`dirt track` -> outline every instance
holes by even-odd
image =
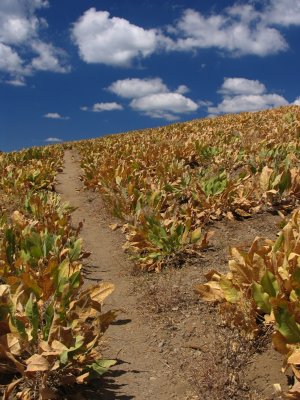
[[[100,280],[111,281],[116,285],[116,290],[105,304],[106,308],[124,309],[117,322],[109,328],[107,338],[107,347],[104,351],[105,357],[117,358],[120,362],[103,380],[100,385],[90,386],[85,392],[86,399],[160,400],[217,400],[272,399],[272,384],[280,382],[284,385],[284,378],[280,372],[281,357],[273,351],[268,351],[253,357],[247,354],[248,349],[241,348],[236,354],[232,354],[231,347],[241,346],[235,335],[221,325],[215,309],[199,301],[193,293],[192,286],[203,279],[203,274],[212,268],[219,269],[225,268],[228,260],[228,246],[233,245],[250,244],[256,235],[272,238],[277,231],[276,222],[278,218],[268,214],[258,216],[246,221],[235,221],[219,222],[211,226],[215,232],[211,248],[204,256],[194,260],[188,260],[183,269],[171,269],[159,275],[144,274],[135,276],[131,273],[133,267],[126,257],[121,247],[124,238],[119,230],[114,232],[107,226],[112,222],[111,217],[107,215],[98,193],[85,191],[79,177],[81,173],[76,153],[65,151],[64,171],[59,175],[57,189],[64,199],[77,208],[71,220],[76,227],[80,221],[85,222],[80,236],[84,239],[85,249],[92,253],[85,268],[85,279],[87,285]],[[233,374],[236,382],[230,382],[228,377]]]
[[[134,292],[134,279],[130,273],[132,267],[127,260],[121,248],[122,240],[122,235],[117,232],[112,232],[109,227],[99,195],[85,192],[79,178],[81,171],[79,165],[74,160],[70,151],[66,151],[65,156],[64,172],[59,175],[57,189],[64,200],[69,202],[76,210],[72,215],[72,223],[76,226],[80,221],[84,222],[81,234],[84,240],[85,249],[91,253],[85,275],[87,284],[101,280],[114,282],[116,289],[114,293],[107,301],[104,307],[111,308],[125,309],[117,323],[109,328],[108,332],[110,347],[109,354],[104,355],[113,358],[117,357],[122,363],[114,368],[113,379],[106,379],[107,387],[102,391],[103,399],[137,399],[142,400],[157,399],[183,399],[187,388],[183,382],[171,382],[168,369],[163,360],[158,346],[150,345],[150,334],[149,315],[144,315],[137,309],[138,297]]]

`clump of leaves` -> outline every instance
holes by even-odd
[[[54,146],[44,149],[33,148],[19,153],[0,154],[0,165],[5,172],[1,179],[1,191],[0,195],[2,202],[0,210],[0,371],[8,383],[4,391],[3,400],[17,398],[22,400],[41,399],[54,399],[59,397],[59,387],[83,383],[104,373],[116,361],[103,359],[99,347],[104,333],[117,314],[115,310],[102,312],[102,302],[114,289],[114,284],[102,282],[95,286],[83,290],[83,280],[81,274],[81,260],[89,255],[82,251],[82,241],[78,236],[81,225],[76,230],[71,227],[70,214],[72,210],[68,204],[62,203],[58,195],[49,191],[53,185],[57,169],[61,162],[62,149]],[[18,199],[10,204],[10,199]],[[12,209],[17,204],[19,209]]]
[[[300,377],[299,373],[300,361],[300,269],[299,265],[300,253],[300,208],[293,213],[291,218],[281,231],[276,241],[256,238],[248,252],[232,247],[231,252],[232,258],[229,262],[229,273],[224,275],[212,270],[207,276],[208,283],[196,285],[195,290],[204,300],[222,302],[221,312],[226,313],[228,308],[235,310],[235,317],[230,321],[235,325],[244,330],[253,337],[259,331],[261,326],[267,324],[275,325],[272,340],[274,348],[285,356],[284,361],[284,371],[290,367],[294,375],[294,384],[286,398],[300,399]]]

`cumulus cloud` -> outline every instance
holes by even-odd
[[[86,63],[102,63],[107,65],[120,66],[129,66],[135,58],[143,58],[148,56],[156,50],[158,41],[158,36],[156,31],[152,29],[148,30],[133,24],[124,18],[111,17],[107,11],[98,11],[94,8],[90,8],[73,24],[72,35],[73,39],[79,49],[80,56]]]
[[[50,143],[58,143],[63,141],[62,139],[55,137],[49,137],[45,139],[45,142]]]
[[[82,111],[101,112],[108,111],[123,110],[123,106],[115,102],[105,102],[107,103],[101,102],[103,103],[96,103],[91,107],[84,106],[82,107],[81,108]]]
[[[160,78],[152,78],[140,79],[135,78],[129,79],[119,80],[112,83],[108,88],[109,91],[121,97],[126,98],[134,98],[143,97],[147,95],[158,93],[163,93],[168,92],[168,88],[162,81]]]
[[[270,23],[275,24],[283,26],[300,25],[300,4],[299,0],[271,0],[269,5],[266,10],[265,16],[269,24]]]
[[[179,119],[180,114],[195,112],[198,108],[198,106],[195,102],[179,93],[172,92],[174,93],[162,93],[152,94],[142,97],[131,100],[130,106],[135,110],[140,111],[149,116],[153,118],[163,118],[169,120],[175,120]]]
[[[49,71],[61,73],[66,73],[70,71],[70,66],[66,64],[66,53],[61,49],[59,49],[50,44],[39,41],[34,41],[32,44],[32,50],[38,54],[38,56],[33,58],[31,62],[32,68],[42,71]]]
[[[219,91],[223,96],[222,101],[217,106],[209,105],[207,108],[208,112],[212,114],[235,113],[246,111],[254,111],[287,105],[288,101],[283,97],[274,93],[267,93],[267,90],[264,84],[257,80],[251,80],[243,78],[225,78],[220,90]]]
[[[37,70],[57,72],[68,72],[70,68],[66,64],[66,54],[60,49],[56,48],[53,44],[44,42],[40,37],[41,29],[47,27],[47,23],[44,19],[37,16],[37,10],[49,6],[48,1],[42,0],[1,0],[0,5],[0,69],[8,78],[3,82],[24,82],[24,77],[32,74]]]
[[[189,91],[188,87],[184,85],[179,85],[176,91],[171,91],[163,81],[161,78],[145,78],[143,79],[133,78],[129,79],[119,80],[112,83],[108,88],[109,91],[123,98],[131,99],[130,107],[134,110],[142,113],[153,118],[160,118],[170,120],[168,121],[178,120],[181,114],[191,113],[197,110],[199,106],[194,101],[183,95]]]
[[[55,113],[52,112],[48,113],[43,116],[44,118],[60,120],[67,120],[71,118],[69,117],[63,116],[58,113],[54,112]]]
[[[261,2],[255,1],[242,4],[239,1],[217,13],[204,14],[193,9],[185,9],[180,18],[172,24],[165,28],[159,27],[148,29],[136,25],[125,19],[112,16],[106,11],[98,11],[94,8],[87,9],[73,25],[72,30],[72,37],[74,42],[78,47],[80,57],[87,63],[98,63],[121,67],[127,67],[132,65],[134,60],[146,58],[154,53],[175,51],[186,52],[192,52],[202,49],[214,48],[233,56],[255,55],[262,57],[288,50],[288,44],[280,29],[293,25],[300,25],[300,5],[299,0],[266,0],[257,6]]]
[[[241,94],[239,95],[245,94],[249,95],[251,94],[255,95],[265,93],[266,89],[265,85],[257,80],[253,80],[242,78],[225,78],[220,90],[219,89],[219,93],[228,94],[230,95],[235,94]]]
[[[8,72],[12,74],[17,74],[21,72],[23,68],[23,61],[19,56],[11,47],[6,45],[2,43],[0,43],[0,70],[3,71]]]
[[[232,97],[228,97],[224,98],[220,104],[216,107],[208,107],[208,112],[217,114],[222,113],[236,113],[244,111],[255,111],[286,105],[288,104],[288,101],[283,97],[277,94],[271,94],[255,95],[249,94],[251,95],[237,95]]]
[[[256,11],[252,5],[242,5],[230,7],[224,10],[223,13],[206,16],[192,9],[185,10],[182,16],[174,28],[176,38],[168,50],[192,51],[203,48],[210,48],[214,47],[228,52],[236,56],[240,56],[248,54],[263,56],[274,54],[287,49],[288,45],[281,33],[276,29],[268,25],[264,21],[264,14]]]

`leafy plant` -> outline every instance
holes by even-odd
[[[260,324],[274,324],[273,345],[276,350],[285,355],[285,371],[289,366],[294,373],[295,383],[288,395],[288,398],[300,399],[299,381],[300,377],[298,370],[300,363],[300,321],[299,317],[300,303],[300,269],[298,264],[300,257],[300,209],[296,209],[289,222],[283,227],[276,241],[266,240],[256,238],[247,252],[237,248],[231,248],[231,254],[232,258],[229,263],[229,273],[225,275],[213,271],[207,275],[209,282],[197,285],[195,289],[205,301],[219,301],[225,306],[220,309],[226,312],[229,304],[239,318],[231,320],[251,335],[256,335],[259,331]]]
[[[192,231],[212,220],[227,218],[246,218],[262,211],[291,210],[298,204],[300,197],[300,180],[299,176],[300,146],[299,137],[300,121],[299,106],[289,106],[276,109],[253,113],[244,113],[192,121],[152,130],[144,130],[75,143],[82,156],[83,180],[86,186],[99,191],[114,214],[123,221],[128,237],[135,236],[136,242],[129,240],[127,248],[133,246],[132,252],[138,246],[143,249],[145,257],[152,252],[151,245],[144,246],[144,233],[136,236],[135,231],[143,232],[149,230],[147,219],[140,221],[139,215],[154,216],[164,229],[168,220],[175,218],[176,224],[185,226],[190,222]],[[151,270],[155,262],[147,264]],[[168,237],[173,235],[167,232]]]

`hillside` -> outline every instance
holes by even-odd
[[[1,178],[0,258],[1,284],[0,356],[4,399],[76,398],[130,399],[253,399],[299,398],[300,333],[299,300],[300,217],[297,211],[300,198],[300,106],[289,106],[271,110],[190,121],[159,128],[108,136],[97,139],[26,150],[18,153],[0,154]],[[289,381],[281,371],[282,362],[288,367]],[[90,380],[106,372],[102,380]],[[109,293],[110,298],[102,308],[101,304]],[[290,393],[285,398],[279,388]],[[99,326],[102,335],[95,334]],[[105,341],[102,336],[108,327]]]

